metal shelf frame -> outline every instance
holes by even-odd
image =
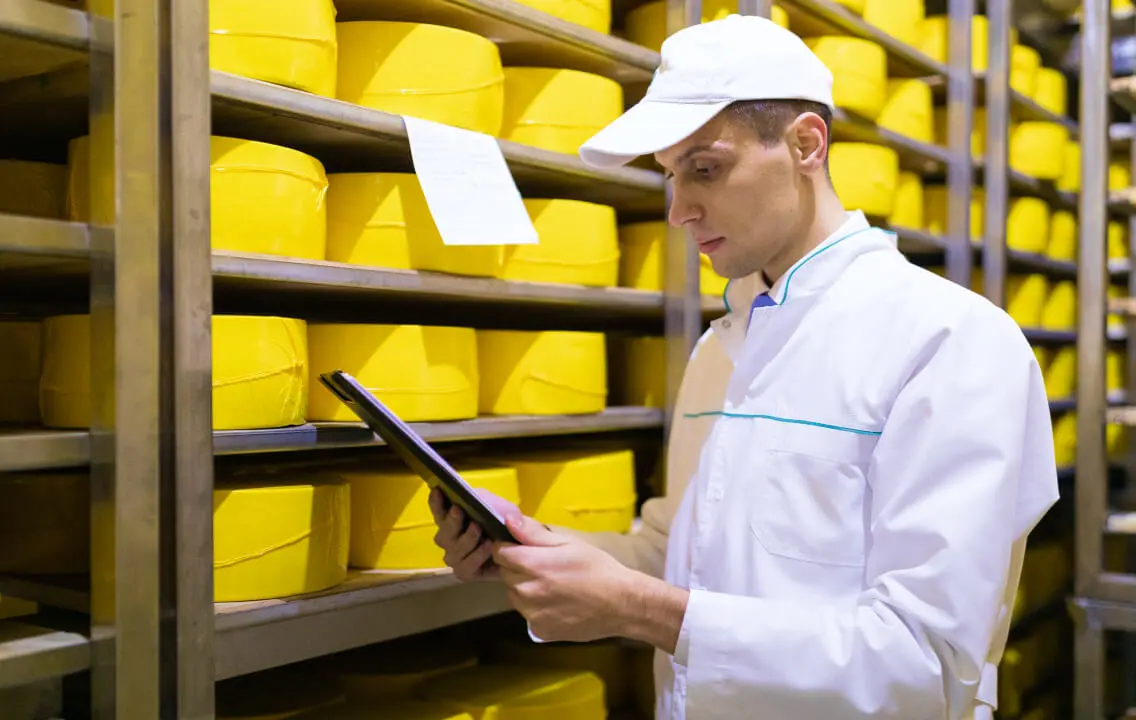
[[[453,302],[456,298],[551,318],[565,313],[661,320],[667,341],[667,404],[661,409],[615,407],[593,417],[493,418],[418,426],[434,442],[657,429],[665,435],[686,360],[702,332],[705,314],[721,312],[721,300],[700,295],[698,251],[680,229],[669,232],[663,292],[549,286],[217,253],[210,249],[209,144],[212,131],[297,147],[327,161],[330,169],[385,170],[410,167],[406,133],[400,117],[209,69],[207,0],[115,0],[114,17],[100,18],[39,0],[6,0],[0,8],[0,57],[30,62],[0,77],[0,137],[13,127],[33,134],[89,127],[92,148],[114,148],[116,215],[82,224],[0,215],[0,275],[89,279],[94,405],[116,410],[85,431],[31,430],[0,432],[0,471],[89,466],[92,474],[92,543],[113,547],[114,568],[95,568],[89,588],[3,576],[4,591],[91,618],[89,632],[80,635],[43,627],[9,642],[0,633],[0,686],[91,671],[92,718],[213,717],[215,681],[507,610],[501,589],[488,583],[458,584],[447,574],[395,577],[353,573],[345,585],[316,595],[262,602],[218,605],[213,602],[212,494],[213,456],[377,445],[375,438],[357,425],[311,425],[268,432],[212,432],[210,322],[216,293],[248,291],[303,297],[330,295],[349,304]],[[940,238],[916,229],[896,229],[905,247],[945,255],[948,278],[969,286],[975,249],[970,240],[971,134],[975,98],[969,27],[976,0],[950,0],[950,62],[941,65],[872,27],[832,0],[782,0],[796,21],[872,39],[886,48],[892,74],[913,77],[937,76],[945,82],[950,121],[947,148],[914,143],[840,109],[835,115],[834,138],[882,143],[898,150],[905,168],[948,178],[948,233]],[[497,42],[507,63],[536,62],[600,73],[634,91],[651,79],[659,54],[613,37],[589,32],[508,0],[339,0],[340,20],[378,18],[442,22],[483,34]],[[504,154],[523,192],[553,191],[615,205],[623,218],[665,217],[669,193],[660,173],[634,168],[597,172],[571,157],[501,141]],[[667,0],[667,28],[671,33],[701,17],[700,0]],[[770,0],[739,0],[739,12],[769,16]],[[1069,272],[1041,258],[1016,257],[1014,261]]]
[[[1110,196],[1107,173],[1111,153],[1127,147],[1131,166],[1136,169],[1136,144],[1110,139],[1110,101],[1129,112],[1136,112],[1136,103],[1125,82],[1111,81],[1111,38],[1117,32],[1131,34],[1134,28],[1118,25],[1106,2],[1085,2],[1079,24],[1082,35],[1080,45],[1081,119],[1094,119],[1081,125],[1082,164],[1079,209],[1077,438],[1075,516],[1076,550],[1075,596],[1069,607],[1075,623],[1075,717],[1096,720],[1106,717],[1104,685],[1106,631],[1136,632],[1136,573],[1104,570],[1103,537],[1110,532],[1110,519],[1118,517],[1109,485],[1109,460],[1105,439],[1105,424],[1136,425],[1136,411],[1131,407],[1109,408],[1106,396],[1106,320],[1110,311],[1127,316],[1128,398],[1136,397],[1136,335],[1133,331],[1131,301],[1110,303],[1107,293],[1109,278],[1123,278],[1130,297],[1136,295],[1136,272],[1132,263],[1108,262],[1106,236],[1110,210],[1127,211],[1129,198]],[[1135,455],[1125,461],[1128,501],[1133,500]],[[1136,218],[1129,213],[1129,232],[1136,231]]]

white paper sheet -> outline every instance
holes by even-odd
[[[536,244],[539,239],[496,139],[491,136],[416,118],[404,117],[414,167],[444,244],[458,246]]]

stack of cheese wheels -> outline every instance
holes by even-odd
[[[400,469],[361,472],[348,472],[341,475],[351,483],[351,538],[350,565],[359,569],[410,571],[441,569],[445,567],[443,552],[433,541],[436,528],[428,503],[429,488],[416,473]],[[481,488],[515,504],[519,501],[517,470],[501,466],[467,466],[459,470],[464,480],[474,488]]]
[[[1062,71],[1052,68],[1042,67],[1037,70],[1035,85],[1035,89],[1031,97],[1039,106],[1057,115],[1064,116],[1067,111],[1067,81]]]
[[[504,99],[504,78],[500,55],[496,45],[488,39],[470,32],[442,26],[416,23],[359,21],[338,23],[339,65],[337,91],[339,99],[386,112],[419,118],[496,136],[501,131]]]
[[[225,680],[216,684],[216,712],[218,720],[281,720],[294,717],[301,713],[312,712],[325,714],[333,712],[343,703],[344,697],[331,676],[317,665],[307,664],[285,666]]]
[[[1064,399],[1073,397],[1076,389],[1076,363],[1077,357],[1076,348],[1072,346],[1065,346],[1057,349],[1052,355],[1043,375],[1047,394],[1050,399]]]
[[[476,646],[462,633],[455,632],[453,628],[444,628],[352,650],[333,657],[329,664],[345,691],[348,701],[361,707],[382,702],[384,706],[389,702],[412,698],[412,689],[421,682],[444,673],[477,665],[479,660]]]
[[[1045,252],[1049,242],[1049,230],[1051,225],[1050,210],[1046,201],[1037,198],[1024,197],[1012,199],[1007,219],[1006,242],[1008,248],[1020,251],[1041,254]]]
[[[933,234],[944,236],[947,234],[947,219],[948,197],[947,187],[942,186],[929,186],[924,188],[924,216],[927,231]],[[985,213],[985,198],[984,191],[980,188],[973,188],[971,195],[969,224],[971,238],[978,241],[982,236]]]
[[[43,471],[31,473],[0,473],[0,572],[7,574],[50,575],[84,574],[91,568],[91,501],[89,473],[72,471]]]
[[[605,691],[603,680],[589,672],[501,665],[480,665],[444,674],[425,681],[416,687],[415,696],[425,700],[448,703],[479,718],[539,718],[543,720],[581,720],[606,717]]]
[[[839,198],[846,208],[862,210],[867,215],[886,218],[892,214],[899,180],[899,158],[895,150],[883,146],[863,143],[837,142],[831,146],[829,164],[833,184]]]
[[[664,251],[666,246],[667,224],[663,221],[646,221],[619,226],[619,237],[621,248],[619,285],[641,290],[662,291],[665,285],[665,260]],[[708,257],[701,254],[699,276],[701,294],[721,296],[729,281],[715,272]]]
[[[612,9],[612,0],[517,0],[521,4],[552,15],[563,20],[576,24],[599,33],[607,34],[611,31]]]
[[[516,468],[520,497],[519,507],[524,514],[548,525],[588,532],[629,532],[634,516],[636,502],[634,456],[632,450],[591,451],[564,450],[557,452],[534,453],[508,459],[509,464]]]
[[[896,228],[904,228],[919,229],[924,226],[924,207],[925,203],[922,180],[915,172],[900,172],[894,201],[893,210],[888,220],[889,225]]]
[[[1051,330],[1066,331],[1075,329],[1077,300],[1076,286],[1073,281],[1061,281],[1054,284],[1051,289],[1044,305],[1041,320],[1041,327]]]
[[[1041,61],[1040,54],[1035,49],[1019,44],[1014,44],[1011,49],[1011,61],[1010,84],[1013,89],[1030,98],[1036,93],[1037,87],[1038,74],[1041,68]]]
[[[614,207],[569,199],[525,199],[524,203],[541,242],[534,244],[505,246],[501,277],[508,280],[601,286],[614,286],[618,283],[619,263],[618,227]]]
[[[335,17],[336,9],[332,0],[209,0],[210,39],[210,65],[214,69],[330,97],[335,97],[337,54]]]
[[[475,276],[498,277],[504,260],[502,246],[452,246],[444,243],[427,204],[421,185],[416,175],[408,173],[355,173],[330,175],[327,208],[327,260],[351,264],[409,270],[424,270]]]
[[[498,415],[540,415],[596,413],[605,409],[607,394],[607,371],[605,337],[602,333],[566,331],[516,331],[485,330],[477,332],[478,364],[481,369],[480,398],[479,408],[482,413]]]
[[[879,127],[920,142],[930,144],[936,142],[935,127],[935,116],[932,90],[926,82],[916,79],[894,79],[887,82],[887,98],[877,120]]]
[[[0,160],[0,213],[23,215],[51,219],[65,219],[66,213],[67,169],[66,165],[8,159]]]
[[[1039,274],[1019,275],[1015,274],[1008,277],[1006,285],[1006,312],[1022,327],[1036,328],[1041,325],[1043,309],[1045,305],[1049,287],[1048,280],[1045,275]]]
[[[1068,131],[1062,124],[1050,122],[1024,121],[1016,124],[1012,129],[1009,146],[1009,162],[1012,169],[1034,178],[1057,181],[1064,173],[1065,149],[1069,139]]]
[[[1049,238],[1046,254],[1051,259],[1070,262],[1075,261],[1077,256],[1078,230],[1076,216],[1070,211],[1062,210],[1053,213],[1048,236]]]
[[[292,149],[260,142],[215,136],[211,140],[211,247],[215,250],[254,254],[266,254],[318,260],[325,259],[327,179],[322,165],[316,158]],[[69,213],[71,221],[113,222],[114,202],[114,177],[113,154],[100,147],[92,147],[89,135],[72,141],[71,150]]]
[[[535,644],[526,637],[518,638],[511,636],[494,641],[487,652],[492,662],[512,666],[529,667],[588,672],[600,678],[604,682],[606,704],[610,711],[625,708],[630,695],[632,681],[627,650],[621,641],[612,639],[586,643],[565,643]]]
[[[313,324],[309,328],[311,387],[319,389],[311,393],[308,416],[313,421],[356,421],[353,412],[317,381],[320,374],[340,370],[351,374],[402,419],[409,422],[469,419],[477,416],[479,378],[476,333],[470,328],[413,325]]]
[[[652,0],[636,7],[626,14],[624,22],[626,39],[658,52],[667,35],[666,30],[666,0]],[[701,21],[705,22],[720,19],[738,12],[737,0],[703,0],[701,4]],[[789,28],[789,17],[783,8],[774,3],[770,18],[781,27]]]
[[[0,345],[4,350],[0,355],[0,423],[36,424],[40,422],[39,393],[39,384],[42,368],[42,323],[38,321],[14,321],[0,321]]]
[[[886,52],[882,46],[867,40],[846,36],[823,36],[806,38],[805,42],[833,73],[833,99],[836,105],[856,113],[874,121],[880,116],[887,99],[887,61]]]
[[[307,343],[305,323],[299,320],[274,317],[215,315],[212,322],[213,366],[213,426],[215,430],[262,429],[298,425],[304,422],[307,399]],[[91,331],[89,315],[66,315],[46,318],[44,326],[44,358],[40,389],[40,404],[44,424],[50,427],[88,428],[96,412],[104,422],[109,421],[109,408],[92,403],[91,382]]]
[[[504,69],[504,115],[501,137],[515,142],[556,152],[575,155],[582,144],[621,115],[624,107],[622,87],[615,81],[599,75],[566,69],[535,67],[509,67]]]
[[[329,477],[295,478],[223,478],[214,491],[213,505],[214,541],[214,585],[216,602],[238,602],[280,598],[321,591],[342,583],[346,578],[350,537],[351,486],[341,479]]]
[[[917,47],[922,38],[922,25],[925,20],[926,13],[924,0],[843,0],[842,4],[853,6],[862,5],[860,11],[865,21],[892,37],[912,47]]]
[[[918,47],[925,55],[940,63],[947,64],[949,57],[949,41],[950,19],[944,15],[928,16],[921,25],[921,37]],[[980,15],[973,15],[971,25],[972,71],[978,73],[986,72],[988,65],[989,31],[987,17]],[[1016,28],[1011,28],[1009,36],[1013,47],[1018,44],[1018,32]]]

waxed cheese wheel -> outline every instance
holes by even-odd
[[[477,332],[478,365],[481,369],[480,411],[486,414],[509,415],[536,415],[581,414],[600,412],[606,407],[607,389],[607,369],[605,339],[602,333],[563,331],[494,331]]]

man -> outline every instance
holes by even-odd
[[[719,273],[733,279],[726,292],[728,313],[703,336],[690,360],[679,395],[667,467],[668,495],[644,503],[641,529],[631,535],[588,535],[545,528],[494,497],[521,545],[483,543],[476,528],[459,535],[460,511],[445,517],[437,495],[432,501],[447,562],[463,580],[498,575],[535,636],[546,641],[626,636],[656,646],[657,716],[677,720],[760,718],[786,720],[990,718],[997,699],[996,670],[1005,643],[1027,535],[1058,497],[1048,401],[1034,356],[1014,321],[984,298],[911,264],[898,252],[894,235],[871,227],[861,213],[844,211],[827,176],[832,75],[795,35],[762,18],[733,16],[678,32],[664,43],[660,67],[644,100],[583,146],[580,156],[595,166],[615,166],[652,152],[674,188],[669,221],[685,228]]]

